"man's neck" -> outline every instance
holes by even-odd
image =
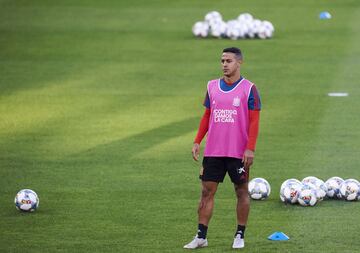
[[[229,77],[225,76],[224,77],[224,81],[228,84],[232,84],[236,82],[236,81],[240,79],[241,75],[240,77],[240,72],[238,75],[230,76]]]

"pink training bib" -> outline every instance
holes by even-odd
[[[210,100],[210,108],[211,112],[209,125],[204,153],[205,158],[213,156],[218,157],[232,157],[242,159],[248,140],[249,121],[248,108],[248,100],[251,88],[253,84],[249,81],[243,78],[231,91],[223,91],[220,87],[220,79],[208,81],[207,88]]]

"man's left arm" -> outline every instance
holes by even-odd
[[[259,129],[259,123],[260,111],[250,110],[249,111],[249,136],[247,146],[245,151],[243,160],[245,168],[249,168],[252,164],[253,162],[256,145]]]
[[[259,122],[261,106],[261,103],[259,94],[255,85],[253,85],[250,94],[248,102],[249,116],[249,126],[248,141],[246,149],[244,153],[243,161],[244,163],[245,168],[249,168],[253,163],[253,161],[255,154],[254,155],[259,129]]]

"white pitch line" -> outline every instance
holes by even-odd
[[[347,93],[342,92],[344,93],[328,93],[328,96],[335,97],[345,97],[349,96],[349,94]]]

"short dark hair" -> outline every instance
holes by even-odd
[[[242,53],[240,49],[236,47],[231,47],[223,49],[223,53],[234,53],[239,60],[242,60],[243,56],[242,57]]]

